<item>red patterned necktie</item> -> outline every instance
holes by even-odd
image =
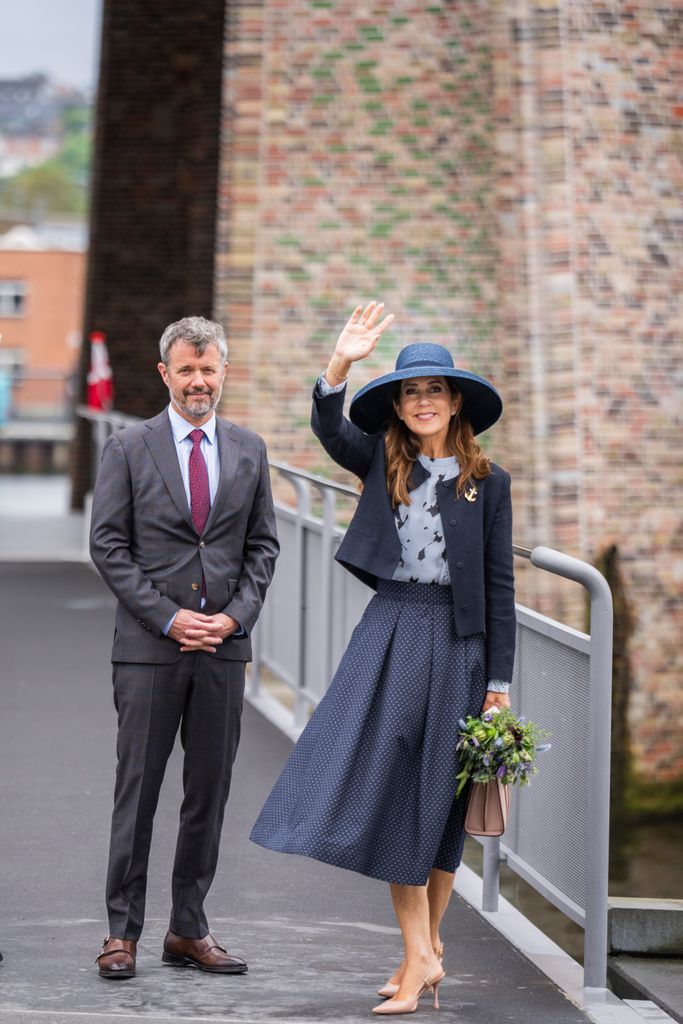
[[[191,516],[196,530],[199,535],[203,533],[210,509],[210,495],[208,473],[206,462],[200,448],[202,438],[205,436],[203,430],[196,428],[190,432],[189,436],[193,445],[189,460],[189,473]]]

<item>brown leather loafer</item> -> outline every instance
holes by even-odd
[[[103,949],[96,959],[101,977],[112,979],[122,979],[136,977],[136,940],[122,939],[108,936],[104,941]]]
[[[248,970],[247,963],[242,959],[231,954],[209,934],[201,939],[185,938],[168,930],[164,941],[163,964],[179,967],[193,967],[207,972],[231,974],[242,974]]]

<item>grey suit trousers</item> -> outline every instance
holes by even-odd
[[[114,663],[114,703],[118,713],[117,768],[106,894],[111,936],[137,940],[142,930],[145,908],[147,869],[154,817],[165,770],[179,728],[184,752],[183,783],[184,792],[172,879],[171,931],[189,938],[202,938],[210,931],[202,906],[216,870],[225,804],[228,798],[233,764],[238,747],[244,688],[245,662],[217,659],[201,652],[188,652],[172,664]]]

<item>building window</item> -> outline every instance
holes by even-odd
[[[25,315],[26,295],[26,286],[25,282],[18,280],[14,280],[0,279],[0,317],[21,317]]]

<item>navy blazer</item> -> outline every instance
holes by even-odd
[[[513,668],[516,630],[512,542],[512,513],[509,473],[493,463],[491,475],[476,483],[478,493],[474,502],[456,496],[454,481],[438,484],[437,493],[452,586],[455,627],[458,637],[485,632],[487,643],[487,680],[511,681]],[[347,569],[375,590],[378,578],[391,579],[400,559],[401,548],[386,482],[384,434],[366,435],[343,415],[344,391],[322,397],[315,387],[313,395],[312,429],[328,453],[339,465],[357,475],[365,483],[358,506],[335,557]],[[420,485],[429,475],[420,462],[415,462],[409,485],[411,490]]]

